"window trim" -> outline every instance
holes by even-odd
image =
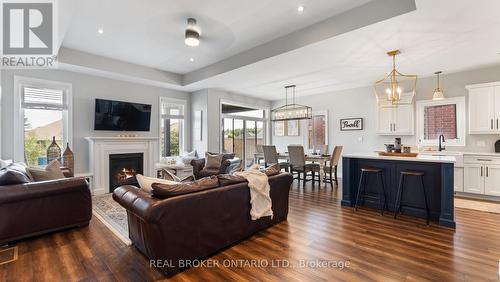
[[[425,121],[424,108],[427,106],[437,106],[455,104],[456,106],[457,138],[452,140],[446,140],[445,146],[466,146],[466,130],[465,125],[466,121],[465,106],[465,95],[460,97],[454,97],[436,101],[432,100],[423,100],[417,101],[416,105],[417,129],[416,141],[423,146],[438,146],[438,139],[424,140],[424,127]]]
[[[24,109],[22,106],[22,87],[50,88],[59,89],[64,90],[65,100],[67,104],[67,109],[62,111],[63,113],[63,138],[64,144],[69,143],[70,147],[73,148],[73,118],[72,95],[72,84],[64,82],[27,77],[19,76],[14,76],[14,131],[13,135],[14,145],[14,160],[20,162],[25,162],[24,151],[24,130],[16,130],[16,128],[24,128]]]
[[[182,156],[182,155],[186,150],[186,143],[187,137],[186,139],[187,134],[186,125],[187,124],[186,120],[187,114],[186,115],[187,109],[187,101],[182,99],[178,99],[165,96],[160,96],[159,99],[158,117],[159,117],[158,131],[160,143],[161,146],[161,141],[162,135],[161,137],[162,119],[163,118],[162,111],[162,103],[169,103],[173,104],[182,105],[183,109],[183,115],[164,115],[172,119],[183,119],[182,131],[180,135],[179,150],[179,156],[165,156],[167,157],[162,156],[162,148],[160,148],[159,153],[160,160]]]

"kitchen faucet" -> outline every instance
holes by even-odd
[[[446,149],[446,147],[441,144],[445,142],[445,140],[444,135],[440,135],[439,138],[439,147],[438,149],[440,152]]]

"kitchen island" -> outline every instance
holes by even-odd
[[[361,154],[344,154],[342,162],[343,188],[341,205],[353,207],[356,200],[358,186],[360,178],[361,168],[378,168],[383,170],[383,177],[387,199],[388,209],[394,213],[396,202],[396,195],[401,171],[416,171],[425,173],[423,178],[429,206],[431,220],[435,221],[444,226],[455,228],[454,207],[454,164],[456,160],[454,156],[443,156],[421,155],[415,157],[381,156],[375,153],[365,153]],[[412,206],[419,206],[423,208],[411,207],[402,207],[403,214],[425,218],[424,200],[422,191],[418,185],[420,184],[415,177],[408,177],[405,181],[405,188],[402,201]],[[368,174],[366,180],[366,193],[371,194],[377,194],[377,176]],[[366,199],[357,204],[378,209],[379,205],[378,201]]]

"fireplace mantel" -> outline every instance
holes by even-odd
[[[93,191],[95,195],[109,193],[109,154],[143,153],[144,159],[143,169],[146,176],[154,177],[154,164],[159,161],[159,138],[155,137],[88,137],[84,138],[89,142],[89,158],[90,170],[94,176]]]

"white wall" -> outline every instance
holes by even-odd
[[[159,97],[162,96],[187,100],[186,121],[186,149],[191,149],[191,124],[190,93],[143,85],[66,71],[56,70],[3,70],[1,80],[3,88],[3,96],[1,116],[2,130],[2,144],[3,158],[13,158],[14,143],[13,104],[14,91],[14,75],[71,83],[73,92],[73,150],[75,154],[75,172],[88,172],[88,145],[84,137],[93,136],[115,136],[121,132],[99,131],[93,131],[95,97],[99,98],[153,104],[150,132],[137,132],[138,136],[159,137]]]
[[[383,149],[383,143],[392,143],[395,136],[380,136],[375,134],[376,128],[376,100],[372,87],[365,87],[356,89],[315,95],[299,98],[297,102],[311,106],[314,111],[327,110],[329,117],[329,151],[333,150],[334,145],[344,145],[344,153],[367,152]],[[500,66],[491,67],[451,74],[443,74],[442,79],[442,87],[447,97],[468,96],[465,85],[472,84],[500,81]],[[496,140],[500,139],[500,135],[470,135],[466,134],[466,147],[448,147],[449,150],[456,150],[482,152],[494,152],[494,144]],[[427,100],[432,99],[432,94],[436,84],[436,80],[433,76],[418,80],[416,100]],[[339,120],[345,118],[356,118],[361,116],[364,120],[364,131],[342,132],[339,128]],[[285,151],[288,144],[295,143],[306,144],[305,128],[301,128],[301,137],[280,137],[272,136],[272,141],[281,151]],[[417,142],[416,136],[403,136],[402,141],[405,145],[416,146]],[[273,108],[282,105],[285,101],[273,102]],[[484,142],[486,146],[480,146],[479,141]],[[305,122],[301,122],[303,127]]]

